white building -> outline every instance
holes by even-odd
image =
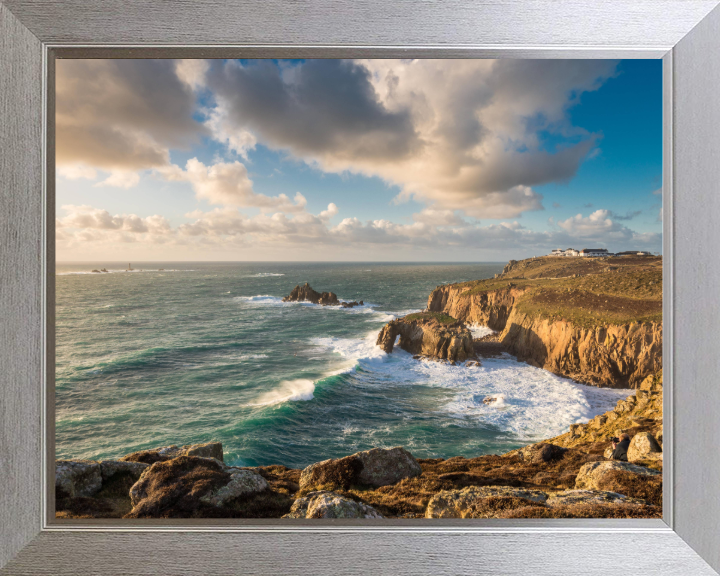
[[[551,252],[550,256],[567,257],[575,257],[579,255],[578,251],[572,248],[564,249],[555,249]]]
[[[605,257],[611,255],[607,249],[588,249],[586,248],[581,251],[579,255],[582,257]]]

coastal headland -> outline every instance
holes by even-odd
[[[588,385],[636,389],[636,393],[618,402],[615,408],[583,424],[574,424],[563,434],[501,455],[417,459],[403,447],[376,448],[294,469],[283,466],[242,467],[225,465],[221,443],[161,447],[129,454],[117,460],[56,460],[56,517],[61,518],[367,518],[659,518],[662,514],[662,258],[633,256],[590,259],[538,258],[509,263],[496,278],[439,286],[430,294],[426,311],[391,321],[379,332],[377,344],[389,354],[396,345],[418,356],[472,366],[485,357],[506,351],[531,364]],[[338,306],[340,302],[333,293],[317,293],[307,285],[297,287],[288,299]],[[631,437],[627,463],[610,459],[610,439],[624,433]],[[473,340],[470,326],[478,324],[496,331],[497,335]]]

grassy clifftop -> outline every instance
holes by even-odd
[[[510,263],[498,278],[474,281],[456,285],[462,292],[461,296],[480,295],[499,290],[514,288],[524,292],[516,303],[517,311],[554,320],[566,320],[583,327],[596,326],[600,324],[629,324],[635,322],[662,322],[662,257],[565,258],[543,257]]]

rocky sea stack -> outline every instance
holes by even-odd
[[[282,299],[283,302],[309,302],[325,306],[340,306],[344,308],[350,308],[364,305],[364,301],[340,302],[334,292],[317,292],[306,282],[303,286],[297,285],[290,294]]]
[[[394,347],[397,336],[400,336],[399,345],[402,349],[413,354],[456,362],[461,362],[474,357],[472,333],[464,324],[446,314],[429,312],[424,312],[409,315],[389,322],[381,331],[376,342],[386,353],[391,353]]]

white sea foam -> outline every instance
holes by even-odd
[[[345,308],[341,306],[325,306],[311,302],[301,301],[283,302],[282,298],[269,295],[258,295],[254,296],[242,296],[234,297],[233,300],[244,303],[245,305],[253,307],[287,307],[302,306],[334,311],[339,311],[354,314],[376,314],[374,309],[378,305],[373,303],[365,302],[361,307],[360,305],[349,308]],[[348,300],[338,299],[341,302],[351,302]]]
[[[277,388],[261,395],[252,403],[245,404],[245,406],[265,406],[277,404],[289,401],[308,401],[314,398],[315,383],[311,380],[301,379],[282,381]]]
[[[468,325],[468,329],[469,328],[474,338],[482,338],[489,335],[497,333],[486,326],[475,324],[473,325]]]
[[[378,333],[374,331],[363,339],[317,338],[311,342],[341,355],[345,372],[356,372],[357,385],[376,387],[418,385],[447,389],[450,400],[437,406],[436,413],[455,419],[461,425],[489,425],[527,441],[543,439],[562,433],[570,424],[587,421],[596,415],[610,410],[618,400],[632,394],[632,390],[608,389],[582,385],[521,362],[506,354],[499,358],[483,359],[482,366],[473,367],[429,360],[417,361],[408,353],[396,347],[392,354],[386,354],[374,344]],[[486,405],[482,400],[489,396],[500,400]]]
[[[256,273],[258,274],[254,274],[245,276],[247,278],[255,278],[274,277],[280,277],[286,275],[282,273]]]

